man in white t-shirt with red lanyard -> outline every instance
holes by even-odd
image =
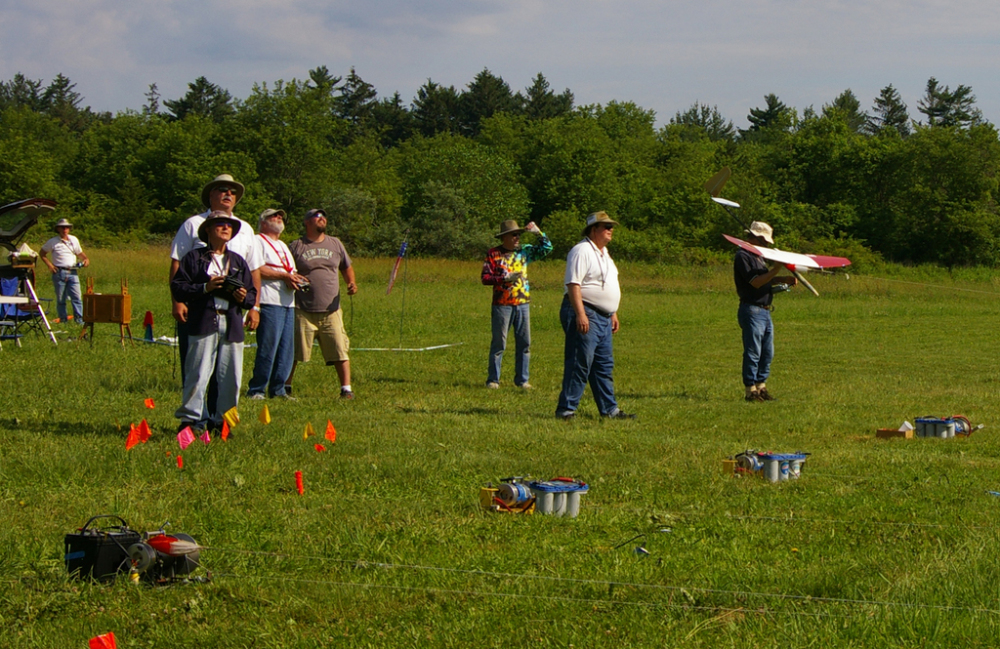
[[[260,269],[261,279],[260,320],[257,332],[257,348],[253,373],[248,386],[248,398],[253,399],[264,399],[268,396],[287,399],[294,399],[286,391],[285,384],[290,374],[294,360],[295,302],[295,291],[308,280],[296,272],[295,262],[288,247],[280,238],[285,228],[286,214],[283,210],[268,209],[260,214],[257,238],[264,264]]]

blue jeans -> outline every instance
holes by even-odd
[[[612,342],[612,317],[603,315],[584,304],[585,313],[589,321],[589,331],[584,335],[577,331],[576,315],[568,299],[564,299],[560,311],[560,320],[565,333],[563,386],[559,398],[556,414],[560,416],[576,412],[587,384],[589,383],[600,414],[610,416],[617,414],[619,409],[615,397],[612,373],[614,365]]]
[[[218,332],[201,335],[190,335],[188,352],[185,362],[186,367],[181,407],[175,412],[175,417],[183,422],[194,423],[200,428],[221,427],[224,413],[238,404],[243,364],[243,343],[234,343],[226,341],[227,327],[225,317],[219,316]],[[206,402],[209,383],[213,377],[218,383],[218,399],[214,408],[208,410]]]
[[[51,275],[55,291],[57,312],[61,322],[65,322],[68,318],[66,303],[67,298],[71,301],[75,320],[82,324],[83,318],[83,308],[80,284],[77,269],[69,270],[59,269]]]
[[[530,358],[530,304],[521,305],[492,305],[492,339],[490,351],[487,382],[499,382],[500,378],[502,359],[506,345],[508,330],[513,326],[516,344],[515,351],[515,374],[514,381],[515,385],[520,386],[528,382]]]
[[[248,395],[261,394],[268,394],[282,397],[285,393],[285,384],[292,368],[294,357],[294,340],[295,312],[294,307],[262,304],[260,308],[260,321],[256,333],[257,347],[253,373],[248,386]]]
[[[756,385],[765,382],[769,375],[770,367],[774,352],[773,341],[773,325],[769,310],[757,306],[741,303],[738,312],[738,321],[742,331],[743,350],[742,375],[744,386]]]

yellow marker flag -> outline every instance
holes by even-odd
[[[230,424],[230,428],[234,428],[240,423],[240,418],[236,407],[235,406],[223,414],[226,422]]]
[[[259,421],[263,424],[267,424],[271,423],[271,416],[269,412],[268,406],[265,404],[259,414]]]
[[[308,437],[316,435],[315,431],[311,424],[312,423],[307,423],[304,431],[303,440],[309,439]]]

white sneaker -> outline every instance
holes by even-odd
[[[251,395],[248,395],[248,399],[253,400],[265,400],[266,398],[265,394],[259,393],[255,393]]]
[[[497,389],[500,387],[498,382],[486,382],[486,387],[489,389]]]

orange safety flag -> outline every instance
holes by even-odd
[[[155,408],[155,404],[153,399],[151,398],[145,398],[144,403],[145,407],[149,409],[153,409]]]
[[[336,441],[336,431],[334,425],[333,427],[332,421],[328,420],[328,421],[325,433],[325,438],[332,443]]]
[[[230,429],[227,421],[223,421],[221,432],[221,437],[223,441],[227,441],[230,433]]]
[[[236,406],[224,413],[224,420],[228,422],[231,428],[235,428],[240,422],[240,418]]]
[[[308,439],[308,437],[316,435],[315,431],[311,424],[312,423],[307,423],[304,430],[303,439],[304,440]]]
[[[324,446],[318,443],[314,445],[315,450],[318,452],[322,452],[326,450]]]
[[[265,425],[271,423],[271,417],[268,406],[265,403],[262,409],[259,414],[258,418],[261,423]]]
[[[89,640],[89,649],[117,649],[116,640],[113,632],[109,632],[109,633],[97,636]]]
[[[143,419],[140,424],[138,428],[138,439],[143,443],[147,442],[151,435],[151,431],[147,422],[146,419]]]
[[[140,440],[139,431],[134,424],[130,424],[130,430],[127,437],[126,444],[126,450],[129,450],[138,444]]]

